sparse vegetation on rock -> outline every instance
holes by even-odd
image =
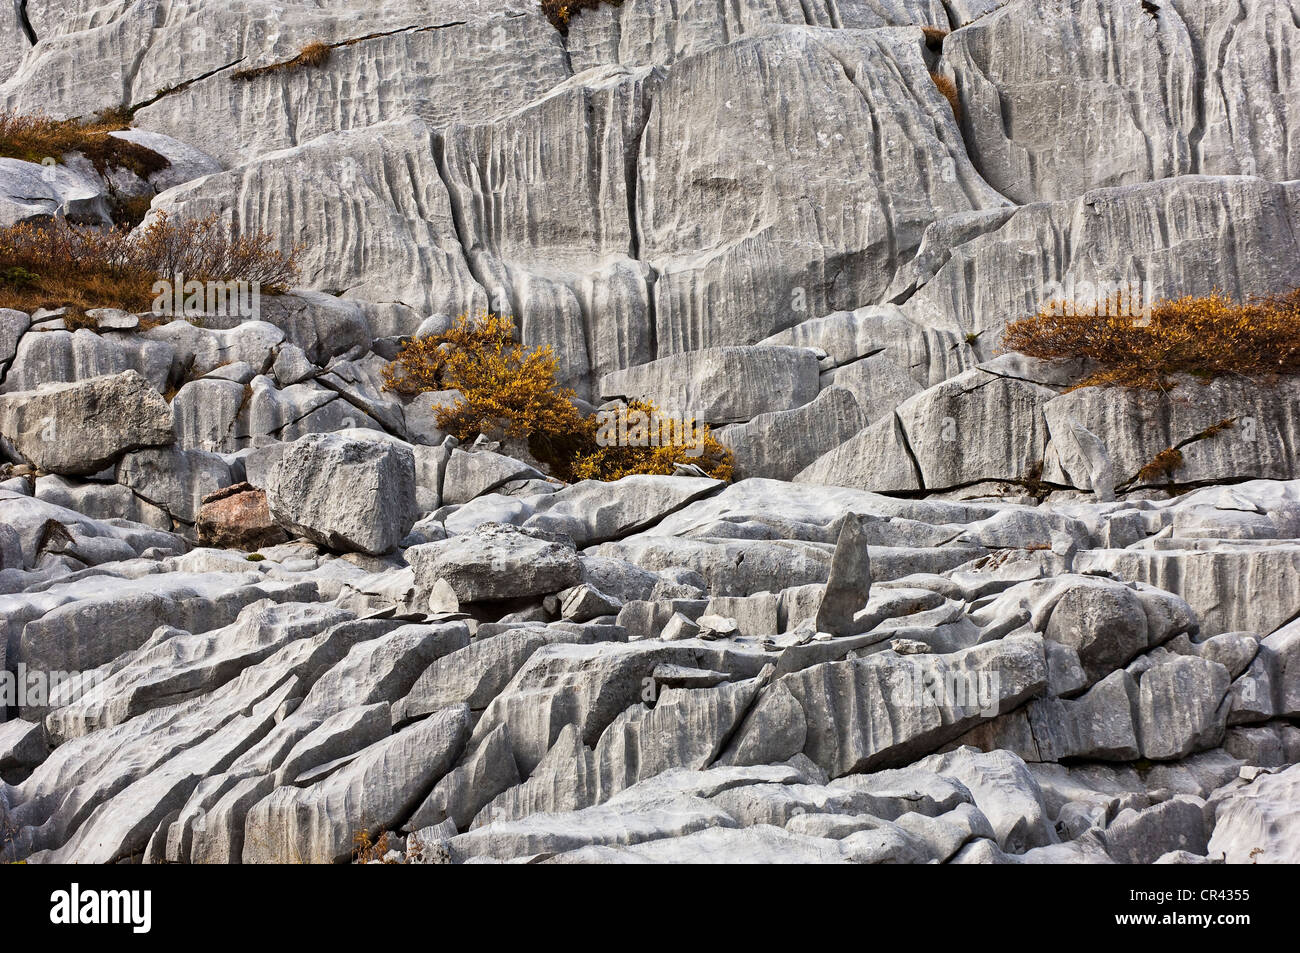
[[[249,80],[268,75],[284,72],[290,72],[306,68],[315,68],[323,66],[330,58],[333,46],[320,41],[313,41],[302,48],[298,54],[291,58],[261,67],[236,71],[232,76],[239,80]]]
[[[59,120],[41,115],[27,115],[0,109],[0,157],[14,158],[39,164],[51,159],[61,163],[66,154],[75,152],[84,155],[102,176],[112,169],[126,169],[143,178],[168,167],[169,160],[152,149],[110,134],[128,128],[130,118],[124,114],[105,113],[90,120]]]
[[[955,119],[960,123],[962,115],[960,100],[956,85],[951,78],[941,73],[931,72],[930,77],[937,89],[948,101]]]
[[[70,307],[75,309],[114,308],[135,312],[147,311],[157,295],[153,283],[183,275],[186,280],[260,282],[262,294],[280,293],[298,280],[297,252],[285,254],[274,247],[274,238],[263,232],[243,233],[214,215],[201,219],[173,219],[162,213],[138,230],[79,227],[63,223],[24,222],[0,229],[0,307],[32,312],[38,308]]]
[[[1176,375],[1192,375],[1207,379],[1229,374],[1260,378],[1300,372],[1300,288],[1287,294],[1254,298],[1238,303],[1221,293],[1162,301],[1151,307],[1149,318],[1133,313],[1130,303],[1117,298],[1105,302],[1076,306],[1055,301],[1036,315],[1009,324],[1002,340],[1003,349],[1049,360],[1085,359],[1097,367],[1075,386],[1112,385],[1151,389],[1168,389]]]
[[[556,383],[557,362],[551,346],[529,347],[517,341],[513,318],[484,311],[475,316],[463,315],[446,331],[409,340],[384,372],[386,388],[409,397],[425,391],[457,390],[461,397],[436,412],[437,427],[465,441],[482,436],[527,439],[530,452],[563,478],[613,480],[632,474],[672,474],[679,463],[694,463],[711,476],[730,480],[732,469],[731,455],[711,434],[707,426],[666,416],[649,402],[638,402],[600,414],[584,415],[573,402],[574,392]]]
[[[603,3],[618,6],[623,0],[541,0],[541,6],[543,11],[554,26],[562,32],[567,32],[570,19],[583,9],[595,9]]]

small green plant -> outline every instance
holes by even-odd
[[[0,284],[8,285],[18,289],[28,288],[35,284],[39,276],[23,267],[13,266],[0,270]]]
[[[254,562],[259,562],[263,561],[267,558],[259,553],[250,553],[245,557],[247,561]]]

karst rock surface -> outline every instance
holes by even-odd
[[[1300,273],[1300,0],[819,0],[700,4],[637,0],[579,10],[561,32],[534,1],[27,0],[33,45],[11,6],[0,9],[0,109],[68,118],[129,109],[132,138],[168,158],[166,170],[127,183],[74,158],[51,165],[0,157],[0,226],[55,218],[102,227],[121,188],[150,201],[148,221],[216,215],[299,251],[300,283],[243,319],[0,310],[0,854],[12,862],[262,863],[361,859],[411,862],[1294,863],[1300,700],[1300,379],[1180,378],[1165,392],[1078,386],[1082,369],[999,352],[1004,326],[1063,294],[1138,284],[1145,299],[1289,292]],[[642,399],[709,424],[737,459],[734,483],[692,471],[563,484],[514,443],[446,437],[436,415],[456,393],[403,396],[385,387],[384,371],[404,339],[484,308],[514,315],[524,343],[553,347],[560,379],[585,407]],[[323,63],[272,70],[315,41],[329,47]],[[1147,465],[1169,447],[1183,455],[1175,480]]]

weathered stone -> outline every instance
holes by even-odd
[[[350,763],[308,788],[281,787],[248,811],[243,857],[243,863],[299,862],[306,863],[336,863],[347,859],[355,846],[354,835],[364,831],[372,836],[389,829],[417,807],[421,796],[450,768],[463,747],[470,723],[468,710],[461,706],[438,713],[361,751]]]
[[[1170,851],[1181,850],[1202,856],[1206,855],[1208,838],[1205,805],[1201,799],[1184,796],[1177,796],[1140,811],[1129,808],[1118,814],[1105,830],[1106,849],[1119,863],[1150,864]]]
[[[885,652],[859,659],[818,665],[780,677],[760,696],[724,757],[725,763],[746,764],[780,761],[802,752],[833,776],[903,763],[942,746],[979,722],[1012,708],[1045,686],[1047,674],[1040,640],[1031,636],[1012,636],[948,655],[901,655]],[[926,690],[926,686],[953,686],[954,692]]]
[[[391,550],[407,535],[416,518],[414,457],[410,450],[402,446],[335,435],[308,435],[290,446],[270,473],[266,489],[268,506],[273,517],[291,533],[303,536],[329,548],[377,555]]]
[[[1193,657],[1177,657],[1148,669],[1140,678],[1137,711],[1139,736],[1144,757],[1153,760],[1181,759],[1194,751],[1217,746],[1221,742],[1226,722],[1227,706],[1226,697],[1230,681],[1226,670],[1220,663]]]
[[[919,471],[913,458],[897,416],[891,412],[816,460],[793,477],[795,482],[854,488],[879,492],[904,492],[922,489]]]
[[[503,484],[514,480],[538,478],[544,476],[532,466],[503,454],[482,450],[471,453],[456,449],[452,449],[444,471],[442,486],[442,501],[448,504],[461,504],[494,490]]]
[[[231,467],[220,456],[203,451],[169,448],[139,450],[128,453],[119,462],[116,469],[117,481],[131,489],[136,495],[166,511],[176,520],[187,523],[196,523],[204,500],[234,483]]]
[[[818,387],[818,364],[813,351],[799,348],[755,346],[751,347],[721,347],[666,357],[647,364],[607,374],[601,380],[599,390],[604,398],[646,399],[674,418],[712,424],[723,424],[749,420],[762,414],[799,407],[816,398]]]
[[[173,440],[171,412],[165,400],[134,370],[116,375],[93,378],[76,383],[56,384],[34,391],[13,393],[0,397],[0,433],[13,442],[16,450],[42,470],[68,474],[91,474],[103,469],[126,451],[167,444]]]
[[[247,483],[237,483],[204,497],[197,515],[196,526],[199,539],[202,545],[253,551],[265,546],[272,546],[288,540],[289,536],[271,516],[265,492]]]
[[[580,582],[581,566],[575,548],[568,538],[496,523],[483,523],[461,536],[413,547],[407,551],[407,559],[416,572],[417,585],[429,591],[439,578],[449,583],[461,602],[503,599],[557,592]]]
[[[854,635],[861,631],[855,624],[856,615],[866,607],[870,594],[872,578],[869,550],[863,528],[863,518],[857,513],[847,513],[841,523],[825,591],[815,619],[816,630],[836,635]]]
[[[790,479],[817,459],[860,431],[867,424],[855,397],[847,388],[833,386],[820,392],[815,399],[798,408],[761,414],[746,423],[719,429],[717,439],[735,454],[737,478],[758,476],[786,480]]]
[[[1294,809],[1297,795],[1296,787],[1300,777],[1300,766],[1293,766],[1278,774],[1263,773],[1249,783],[1230,789],[1210,803],[1215,817],[1213,831],[1208,844],[1208,854],[1212,857],[1223,857],[1226,863],[1297,863],[1300,840],[1296,835],[1297,814]]]

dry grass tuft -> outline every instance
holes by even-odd
[[[931,26],[925,26],[921,28],[927,47],[933,52],[939,52],[942,48],[943,42],[950,31],[942,28]]]
[[[324,65],[329,59],[334,46],[317,40],[303,47],[297,55],[287,60],[252,69],[239,70],[231,75],[238,80],[249,80],[274,73],[299,70],[305,68],[317,68]]]
[[[139,144],[115,137],[109,134],[129,127],[129,116],[119,112],[101,114],[92,120],[57,120],[41,115],[24,115],[8,111],[0,111],[0,156],[38,163],[51,158],[60,163],[67,153],[78,152],[86,156],[101,176],[113,168],[126,169],[143,178],[168,167],[171,163],[160,154]]]
[[[952,79],[940,73],[930,72],[930,77],[938,90],[948,101],[955,119],[959,124],[962,117],[960,101],[956,86]]]
[[[154,282],[181,274],[188,280],[260,282],[262,293],[279,294],[298,280],[297,249],[286,255],[275,249],[271,235],[261,232],[243,235],[214,215],[201,220],[172,220],[161,214],[146,227],[140,230],[79,228],[62,223],[21,223],[0,229],[0,307],[32,312],[38,308],[68,307],[82,311],[98,308],[117,308],[136,313],[149,310],[155,297]]]
[[[1252,299],[1237,304],[1220,293],[1160,302],[1152,307],[1148,321],[1123,312],[1128,309],[1103,307],[1107,314],[1077,314],[1057,303],[1049,304],[1036,315],[1011,323],[1003,335],[1002,348],[1053,361],[1085,357],[1099,368],[1075,386],[1124,386],[1151,389],[1169,389],[1174,375],[1192,375],[1210,379],[1227,373],[1257,378],[1300,372],[1300,288],[1286,294]]]
[[[372,840],[371,836],[367,830],[363,829],[356,832],[353,837],[353,863],[364,864],[375,862],[386,863],[385,858],[389,850],[389,835],[387,831],[382,832],[377,840]]]
[[[1169,448],[1160,452],[1149,462],[1139,470],[1135,482],[1141,484],[1146,484],[1158,482],[1172,481],[1173,474],[1183,466],[1184,458],[1181,450],[1174,448]]]

